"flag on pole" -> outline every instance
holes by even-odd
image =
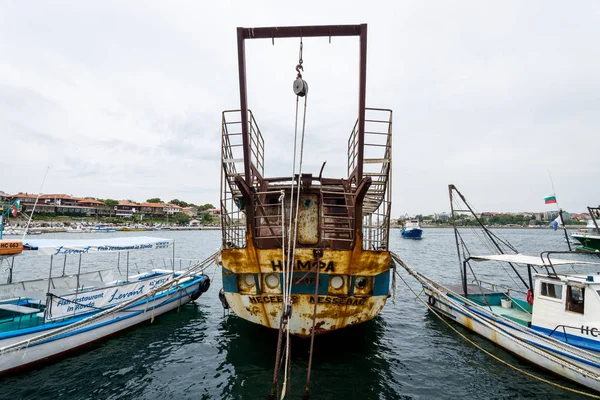
[[[555,232],[557,230],[559,226],[561,221],[560,219],[560,215],[553,220],[553,221],[549,223],[549,226],[552,226],[554,229]]]
[[[15,200],[11,207],[11,212],[13,217],[16,217],[18,212],[18,207],[19,209],[20,204],[18,200]]]
[[[550,204],[557,203],[557,201],[555,195],[551,195],[553,196],[548,196],[544,198],[545,204]]]

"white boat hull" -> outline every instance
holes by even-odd
[[[30,341],[35,343],[19,349],[0,352],[0,374],[8,373],[29,367],[37,363],[55,358],[83,347],[138,324],[145,322],[174,309],[191,301],[191,294],[200,289],[201,281],[193,285],[168,293],[163,296],[149,299],[141,304],[135,304],[120,312],[110,313],[100,317],[90,325],[79,327],[75,326],[73,330],[39,342],[35,342],[35,337],[40,335],[40,333],[14,338],[6,339],[0,342],[0,350],[8,345]]]
[[[600,391],[600,360],[597,355],[578,349],[554,339],[537,334],[526,328],[521,329],[507,322],[495,320],[481,313],[477,313],[458,301],[449,297],[439,290],[442,286],[437,289],[424,285],[425,292],[429,298],[429,303],[432,308],[472,331],[482,336],[514,354],[542,368],[557,374],[594,390]]]

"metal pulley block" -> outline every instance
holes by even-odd
[[[294,93],[298,96],[303,97],[307,94],[308,90],[308,86],[307,82],[300,78],[299,78],[294,81],[293,85],[293,89]]]

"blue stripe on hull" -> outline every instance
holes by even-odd
[[[596,368],[600,368],[600,365],[589,361],[583,358],[575,356],[530,340],[522,340],[531,345],[542,348],[553,353],[561,355],[566,357],[592,366]],[[437,304],[440,303],[448,307],[452,311],[463,315],[470,318],[470,316],[452,305],[439,299],[434,297],[435,301],[432,307],[437,311],[441,311],[444,315],[452,317],[456,321],[456,316],[438,307]],[[459,304],[468,308],[472,312],[485,320],[491,321],[490,320],[510,328],[508,324],[490,314],[485,313],[478,310],[474,309],[459,301]],[[532,335],[548,336],[551,331],[540,327],[532,327],[526,330]],[[580,348],[599,351],[600,347],[595,347],[597,348],[581,346],[570,339],[574,337],[573,335],[568,335],[568,341],[567,343]],[[478,334],[473,328],[465,325],[457,321],[461,325]],[[428,300],[434,296],[426,293]],[[556,333],[552,337],[558,340],[559,338]],[[512,333],[506,332],[509,336],[516,337]],[[589,339],[578,338],[581,340],[590,341]],[[562,339],[559,340],[563,341],[564,337],[561,332]],[[505,347],[500,345],[500,347]]]
[[[551,337],[576,347],[597,352],[600,352],[600,341],[592,339],[584,338],[580,336],[567,333],[563,332],[560,328],[553,331],[549,329],[537,326],[531,326],[532,329],[549,336],[552,333]]]
[[[293,284],[291,294],[309,294],[313,295],[315,291],[315,285],[316,273],[294,272],[293,282],[296,282],[305,276],[305,281],[298,284]],[[390,271],[389,269],[373,277],[373,291],[372,296],[383,296],[389,294],[390,276]],[[224,292],[233,293],[239,293],[237,281],[238,275],[222,266],[222,275]],[[319,280],[318,295],[329,295],[329,279],[336,275],[323,274],[319,274]],[[262,285],[257,274],[253,274],[255,277],[255,285],[251,293],[244,293],[247,295],[254,295],[264,293],[261,289]],[[348,295],[353,296],[356,278],[363,275],[350,275],[351,283]],[[276,273],[279,277],[280,289],[283,290],[283,273]],[[307,280],[312,283],[304,283]],[[268,291],[267,294],[273,294]]]

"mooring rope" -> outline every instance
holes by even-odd
[[[309,354],[309,359],[307,371],[307,377],[305,386],[305,390],[303,396],[303,400],[308,399],[309,397],[310,380],[311,374],[312,364],[314,345],[315,329],[316,321],[316,315],[318,300],[319,277],[320,267],[320,253],[316,253],[316,265],[317,263],[316,277],[313,312],[312,320],[311,338]]]
[[[567,391],[585,396],[596,399],[600,399],[600,396],[588,392],[582,391],[568,387],[541,377],[526,371],[508,362],[489,352],[452,326],[449,322],[445,320],[443,316],[438,313],[435,309],[419,296],[399,273],[397,270],[395,272],[397,275],[415,296],[420,301],[440,320],[453,331],[463,339],[476,348],[502,364],[520,373],[539,381]],[[402,266],[406,268],[406,266],[396,254],[397,260]]]

